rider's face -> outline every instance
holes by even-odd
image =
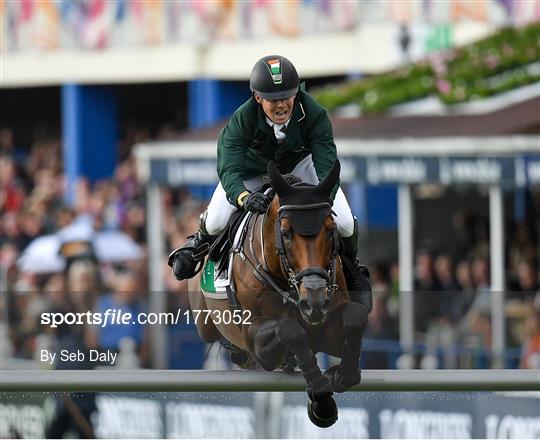
[[[255,98],[262,107],[265,114],[271,119],[273,123],[281,125],[286,123],[289,119],[292,113],[294,103],[295,95],[292,96],[285,99],[277,100],[272,100],[264,99],[257,95],[255,95]]]

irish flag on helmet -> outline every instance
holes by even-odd
[[[274,84],[281,84],[282,82],[281,64],[279,59],[272,59],[267,61],[272,77]]]

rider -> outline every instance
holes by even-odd
[[[250,78],[251,98],[237,109],[218,137],[217,168],[220,181],[205,212],[201,215],[199,231],[190,237],[184,245],[171,253],[169,263],[176,278],[181,280],[193,277],[198,263],[202,260],[216,237],[226,227],[233,210],[242,209],[264,214],[271,200],[259,190],[267,181],[266,173],[268,164],[272,159],[282,174],[292,173],[308,183],[316,184],[328,174],[337,156],[331,123],[324,108],[320,105],[304,90],[294,65],[285,57],[271,54],[260,59],[253,67]],[[351,299],[362,303],[371,311],[371,296],[369,286],[369,271],[357,260],[358,238],[358,224],[340,187],[336,186],[332,194],[336,225],[342,241],[341,257],[348,262],[344,266]]]

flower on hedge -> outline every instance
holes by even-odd
[[[495,69],[499,64],[499,59],[495,55],[491,54],[487,56],[486,56],[484,60],[485,64],[491,69]]]
[[[437,83],[437,88],[441,94],[448,95],[451,91],[451,85],[448,81],[440,79],[438,79],[436,85]]]
[[[317,93],[317,98],[330,110],[351,102],[359,102],[365,115],[380,113],[395,104],[421,98],[435,92],[441,101],[448,105],[469,100],[475,100],[540,80],[540,73],[524,68],[532,62],[540,59],[540,46],[533,43],[540,41],[540,22],[524,29],[516,28],[502,29],[494,35],[467,47],[430,54],[423,63],[405,66],[394,71],[360,80],[338,88],[325,88]],[[515,69],[519,67],[525,67],[520,71]]]

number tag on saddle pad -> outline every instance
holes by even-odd
[[[226,287],[230,285],[230,280],[228,276],[229,271],[222,271],[218,274],[217,271],[215,261],[207,260],[203,269],[201,279],[201,290],[206,297],[217,299],[227,299]]]

